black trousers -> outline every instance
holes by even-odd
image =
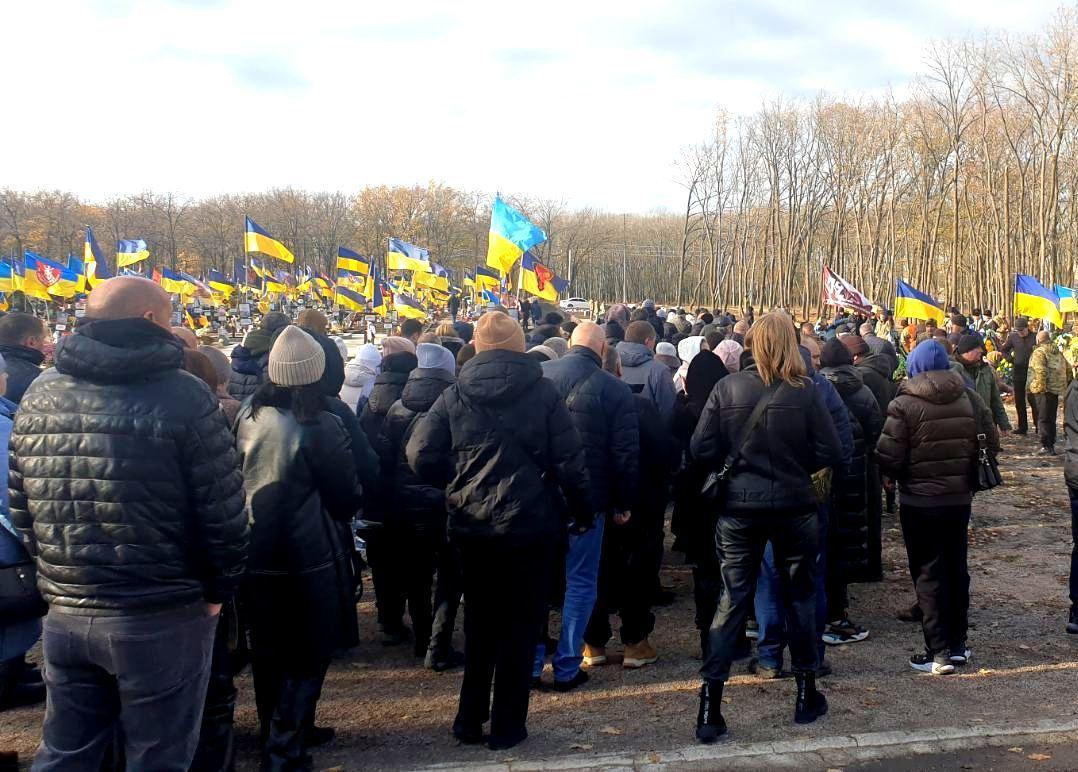
[[[737,652],[751,605],[765,547],[771,540],[776,565],[785,587],[786,620],[793,672],[814,672],[817,666],[816,569],[819,535],[816,511],[806,512],[760,512],[750,516],[726,515],[719,517],[716,528],[716,539],[721,565],[722,591],[710,630],[707,656],[699,672],[707,681],[725,681],[729,676],[730,666]]]
[[[461,544],[460,551],[465,607],[465,668],[455,724],[469,731],[477,730],[489,718],[491,722],[491,738],[516,738],[525,733],[535,648],[544,613],[553,556],[551,549],[512,547],[495,542]],[[493,702],[490,696],[493,681]]]
[[[221,612],[213,644],[210,673],[196,754],[191,766],[191,772],[231,772],[235,766],[234,731],[234,716],[237,694],[234,679],[237,669],[231,645],[238,637],[238,625],[234,604],[227,604]]]
[[[1059,395],[1043,393],[1041,394],[1030,394],[1031,402],[1035,406],[1034,415],[1042,448],[1054,449],[1057,436],[1057,419],[1059,400]]]
[[[449,543],[442,543],[438,548],[436,576],[434,590],[434,607],[429,650],[447,652],[452,649],[452,640],[462,592],[462,585],[459,554]]]
[[[368,540],[368,557],[372,572],[379,624],[386,632],[402,629],[406,606],[412,624],[415,654],[420,657],[426,653],[432,635],[433,615],[431,596],[438,555],[445,540],[431,533],[395,528],[383,528]]]
[[[1028,379],[1028,365],[1022,366],[1015,365],[1013,369],[1013,378],[1015,405],[1017,416],[1017,431],[1024,433],[1028,431],[1028,422],[1026,410],[1027,395],[1026,386]],[[1029,405],[1032,409],[1034,424],[1037,420],[1036,404]]]
[[[584,641],[591,646],[604,647],[612,635],[609,613],[618,613],[621,619],[620,639],[624,645],[639,644],[653,631],[655,619],[651,611],[655,579],[652,543],[654,538],[654,520],[662,518],[653,511],[634,511],[628,523],[618,527],[611,518],[604,531],[596,601],[584,635]]]
[[[261,769],[276,772],[311,769],[311,760],[307,753],[307,733],[314,725],[315,711],[329,663],[328,659],[312,662],[298,662],[279,655],[266,656],[256,651],[252,653],[252,673],[263,751]]]
[[[1072,549],[1070,566],[1069,593],[1072,611],[1078,612],[1078,489],[1068,488],[1071,510],[1072,544]]]
[[[913,581],[918,603],[923,615],[922,626],[927,649],[931,654],[964,648],[967,636],[970,580],[967,563],[968,539],[967,531],[971,512],[971,505],[926,507],[901,504],[900,517],[907,550],[910,573]]]

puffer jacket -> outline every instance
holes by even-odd
[[[350,545],[344,540],[341,524],[348,522],[361,504],[360,487],[347,433],[337,416],[321,410],[313,420],[301,423],[288,407],[262,406],[254,417],[252,403],[243,405],[236,427],[236,443],[243,469],[247,508],[252,521],[250,554],[243,586],[244,604],[255,650],[302,662],[329,658],[334,650],[354,644],[357,638]]]
[[[227,389],[230,395],[241,402],[252,394],[268,379],[267,372],[269,353],[275,335],[257,327],[248,333],[243,344],[234,347],[231,355],[232,361],[232,371]]]
[[[993,368],[982,360],[971,365],[962,361],[955,360],[951,366],[951,370],[969,379],[982,400],[992,413],[996,426],[1005,430],[1011,430],[1011,425],[999,391],[999,386]]]
[[[839,440],[841,451],[836,468],[846,467],[851,463],[853,451],[853,436],[849,411],[832,383],[821,373],[814,369],[810,353],[804,346],[800,346],[799,351],[806,368],[807,374],[820,394],[831,418]],[[743,366],[752,366],[751,352],[744,351],[741,357]]]
[[[38,350],[25,346],[14,344],[2,344],[0,348],[0,353],[3,357],[7,367],[8,379],[7,389],[4,396],[12,402],[18,404],[28,387],[42,372],[41,366],[44,359],[44,354]]]
[[[1066,394],[1063,410],[1063,418],[1065,442],[1064,457],[1064,473],[1066,484],[1073,489],[1078,489],[1078,379],[1071,382]]]
[[[667,367],[655,359],[653,351],[644,344],[621,341],[616,347],[621,360],[622,380],[631,386],[643,386],[643,394],[651,399],[659,410],[661,416],[667,421],[671,418],[676,402],[676,396],[671,375]]]
[[[400,352],[384,358],[382,365],[383,370],[375,379],[367,402],[360,417],[360,423],[370,443],[377,450],[383,422],[393,404],[399,399],[410,372],[417,367],[417,359],[414,353]]]
[[[127,614],[175,607],[202,600],[216,604],[231,598],[244,568],[248,539],[242,484],[231,435],[216,398],[203,381],[184,371],[181,344],[167,331],[144,319],[86,322],[56,345],[56,367],[43,373],[26,392],[15,419],[9,485],[12,520],[37,555],[39,587],[54,611],[101,614]]]
[[[816,507],[811,476],[817,470],[840,463],[842,449],[833,423],[829,417],[821,395],[805,377],[801,389],[781,381],[755,429],[747,438],[729,477],[723,511],[744,514],[774,511],[806,511]],[[690,442],[692,456],[716,470],[721,468],[759,399],[763,398],[768,388],[758,374],[754,362],[747,368],[718,381],[710,396]]]
[[[460,542],[486,542],[517,546],[556,545],[563,537],[566,514],[580,525],[590,524],[594,513],[582,443],[560,394],[549,380],[543,378],[539,362],[525,354],[503,350],[482,351],[463,366],[456,383],[441,394],[425,417],[415,426],[405,449],[410,467],[429,484],[446,489],[450,539]]]
[[[583,444],[591,488],[592,501],[598,513],[622,512],[631,510],[636,495],[639,475],[639,444],[637,412],[630,388],[613,375],[602,370],[599,356],[586,346],[573,346],[562,359],[541,363],[543,375],[553,383],[567,404],[570,416]]]
[[[1034,394],[1046,394],[1063,395],[1066,391],[1070,378],[1069,367],[1063,355],[1052,342],[1046,342],[1037,345],[1032,354],[1029,361],[1029,379],[1027,383],[1027,392]]]
[[[990,413],[975,391],[967,387],[963,377],[951,370],[935,370],[922,373],[901,383],[896,397],[889,405],[882,433],[876,447],[876,457],[883,472],[897,481],[902,503],[922,507],[967,505],[972,498],[971,480],[978,451],[977,433],[984,432],[990,453],[999,452],[999,437]]]
[[[454,377],[442,369],[417,368],[411,372],[401,394],[401,398],[390,408],[382,427],[382,436],[379,445],[384,488],[392,490],[393,505],[382,512],[386,525],[403,527],[435,535],[440,531],[444,539],[446,526],[445,489],[428,484],[416,475],[408,464],[404,451],[408,440],[415,426],[426,414],[443,391],[454,383]]]
[[[377,375],[377,371],[365,363],[352,361],[345,364],[344,371],[344,383],[339,394],[341,400],[345,402],[357,415],[362,413]]]
[[[891,367],[891,359],[884,355],[873,353],[861,358],[855,365],[862,375],[864,384],[872,393],[876,400],[881,413],[885,414],[889,403],[894,397],[896,393],[896,384],[891,380],[895,369]]]

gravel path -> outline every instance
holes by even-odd
[[[905,659],[923,646],[919,627],[897,621],[892,612],[914,600],[901,539],[894,517],[884,516],[884,582],[850,586],[853,618],[872,631],[869,641],[828,651],[835,673],[821,682],[832,707],[828,717],[804,728],[792,725],[793,680],[766,681],[747,674],[743,661],[727,688],[723,706],[732,739],[741,742],[822,737],[847,733],[995,724],[1015,720],[1078,717],[1073,687],[1078,683],[1078,637],[1065,635],[1070,542],[1069,511],[1060,458],[1034,458],[1035,439],[1010,437],[1004,440],[1004,487],[977,497],[970,536],[972,664],[959,675],[941,679],[911,672]],[[679,593],[675,605],[657,610],[657,627],[652,639],[662,655],[658,664],[634,672],[611,666],[591,670],[592,682],[570,694],[539,693],[532,698],[528,741],[508,754],[455,745],[448,732],[462,675],[458,672],[439,675],[422,670],[406,646],[386,650],[377,643],[371,599],[360,604],[362,644],[351,656],[333,663],[319,708],[318,722],[338,727],[338,741],[316,754],[316,769],[407,769],[433,764],[472,765],[513,758],[523,760],[581,754],[670,749],[692,743],[699,658],[691,597],[691,575],[676,555],[668,555],[663,582]],[[25,709],[0,714],[0,749],[30,754],[37,743],[43,710]],[[249,673],[239,678],[240,700],[237,715],[241,770],[257,769],[253,696]]]

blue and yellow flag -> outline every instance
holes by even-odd
[[[556,276],[553,270],[536,260],[530,252],[525,252],[521,259],[521,289],[533,295],[552,302],[556,302],[560,294],[568,288],[568,282]]]
[[[532,223],[520,212],[503,201],[500,196],[496,196],[492,209],[486,264],[504,274],[508,273],[514,263],[530,249],[547,240],[546,233]]]
[[[78,278],[70,269],[35,253],[24,250],[22,290],[26,295],[49,301],[57,297],[72,297],[77,291]]]
[[[0,292],[10,293],[14,291],[22,288],[22,277],[16,273],[12,265],[6,257],[0,263]]]
[[[403,292],[396,292],[393,297],[393,307],[399,315],[406,318],[425,319],[427,314],[420,302],[413,297]]]
[[[484,266],[476,266],[474,277],[475,285],[480,288],[486,288],[495,289],[500,287],[502,282],[500,277],[496,272],[489,268]]]
[[[85,266],[85,277],[91,288],[101,281],[113,278],[106,260],[97,243],[91,227],[86,225],[85,234],[83,262]]]
[[[365,276],[370,273],[370,261],[358,253],[344,247],[338,247],[337,264],[338,271],[346,271],[352,274]]]
[[[482,300],[485,302],[498,306],[502,306],[500,299],[492,291],[483,289],[481,294]]]
[[[413,276],[413,285],[417,287],[425,287],[429,289],[447,293],[449,289],[449,282],[447,278],[431,273],[416,272]]]
[[[87,285],[86,267],[84,261],[72,254],[69,254],[67,268],[70,273],[74,275],[73,292],[62,295],[69,298],[75,294],[85,294]],[[61,283],[70,282],[70,279],[62,276]],[[67,288],[64,288],[63,292],[67,293]],[[52,294],[58,294],[56,291]]]
[[[182,296],[193,294],[195,286],[185,279],[181,273],[172,270],[159,265],[154,271],[151,278],[156,282],[167,292],[171,294],[178,294]]]
[[[1060,312],[1060,298],[1053,292],[1045,287],[1034,277],[1023,274],[1017,274],[1015,282],[1014,305],[1014,311],[1016,315],[1024,315],[1047,320],[1057,327],[1062,327],[1062,316]]]
[[[338,286],[336,292],[336,299],[339,306],[354,311],[363,312],[366,308],[366,298],[358,292],[350,288],[343,286]]]
[[[1059,308],[1062,313],[1073,312],[1078,312],[1078,296],[1075,289],[1056,284],[1054,290],[1060,301]]]
[[[224,295],[227,299],[234,292],[236,288],[234,284],[227,279],[223,273],[215,269],[211,269],[208,273],[207,278],[207,283],[212,291]]]
[[[428,250],[394,238],[389,238],[386,262],[387,270],[393,271],[398,270],[416,271],[430,273],[431,269]]]
[[[894,312],[896,318],[909,318],[921,320],[935,320],[941,327],[945,321],[945,313],[942,307],[931,296],[916,289],[899,279],[897,285]]]
[[[286,247],[250,218],[245,216],[245,252],[259,252],[279,259],[288,263],[294,262],[294,256]]]
[[[121,240],[117,242],[117,270],[136,264],[148,258],[150,254],[146,242],[142,239],[135,239],[133,240]]]

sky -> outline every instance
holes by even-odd
[[[1001,30],[1020,37],[1046,25],[1058,5],[1057,0],[914,0],[863,2],[832,0],[679,0],[545,0],[539,3],[475,0],[60,0],[53,2],[4,2],[0,7],[4,60],[0,81],[5,116],[0,125],[0,188],[69,190],[91,200],[149,189],[196,196],[284,187],[353,191],[369,185],[412,185],[434,180],[462,189],[556,198],[612,212],[677,211],[683,198],[675,163],[687,146],[708,138],[718,108],[747,115],[778,95],[809,99],[821,91],[847,98],[909,89],[931,41]]]

